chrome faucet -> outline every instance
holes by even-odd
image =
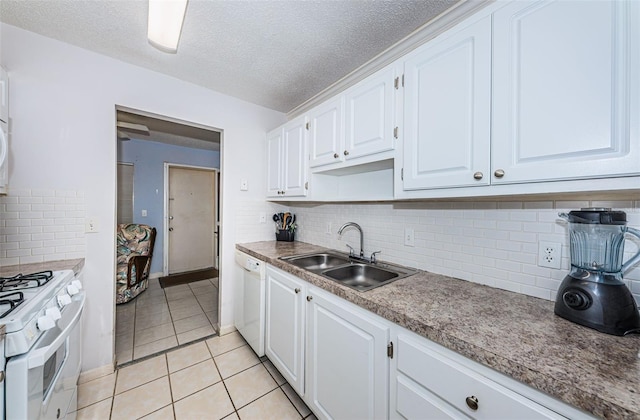
[[[351,226],[355,227],[359,232],[360,234],[360,249],[359,258],[364,259],[363,244],[363,232],[361,226],[354,222],[347,222],[340,227],[337,233],[341,236],[344,229]],[[354,250],[349,245],[350,251],[350,256],[355,256],[354,254]]]

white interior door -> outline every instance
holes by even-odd
[[[216,218],[217,182],[217,171],[213,169],[174,166],[168,165],[168,234],[165,239],[168,243],[168,273],[171,274],[215,267],[216,253],[217,222]]]

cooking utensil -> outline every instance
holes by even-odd
[[[279,214],[274,214],[272,218],[275,223],[276,221],[276,223],[280,221],[280,217]]]

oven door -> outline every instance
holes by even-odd
[[[76,388],[81,366],[81,316],[85,300],[84,291],[75,296],[73,302],[64,308],[61,318],[55,327],[46,331],[27,353],[9,359],[6,368],[7,376],[5,390],[6,401],[5,410],[7,419],[64,419],[68,412],[75,410]]]

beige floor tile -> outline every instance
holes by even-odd
[[[306,417],[312,412],[288,383],[281,388],[285,393],[285,394],[296,409],[301,415],[302,417]]]
[[[222,336],[220,336],[205,341],[214,357],[219,355],[240,347],[247,344],[243,337],[236,331]]]
[[[216,310],[214,311],[205,312],[205,314],[213,326],[216,328],[218,321],[218,311]]]
[[[191,289],[203,287],[209,286],[208,287],[212,286],[211,280],[207,279],[202,280],[188,283],[188,284]]]
[[[284,378],[271,362],[271,361],[268,360],[264,362],[263,363],[265,367],[269,372],[279,386],[280,386],[286,383],[286,381]]]
[[[199,299],[198,302],[203,311],[207,312],[211,312],[212,311],[217,310],[217,302],[214,302],[208,299]]]
[[[169,322],[158,326],[152,327],[145,329],[140,329],[136,331],[135,338],[135,345],[138,346],[145,344],[175,335],[174,327],[173,323]]]
[[[141,418],[147,420],[174,420],[175,418],[173,409],[173,405],[169,405]]]
[[[200,314],[193,317],[185,318],[174,322],[175,330],[177,334],[183,333],[198,328],[211,325],[208,319],[205,314]]]
[[[248,404],[278,387],[276,383],[266,369],[260,364],[226,379],[225,384],[236,409],[238,409]]]
[[[231,414],[223,419],[224,420],[240,420],[237,414],[235,412]]]
[[[168,305],[171,311],[182,309],[193,306],[199,306],[197,300],[192,294],[191,296],[186,298],[175,300],[170,301]]]
[[[165,355],[161,355],[126,367],[119,370],[116,385],[116,394],[119,394],[123,392],[146,383],[150,382],[168,374]]]
[[[83,408],[95,403],[112,397],[113,396],[116,379],[116,373],[115,373],[78,385],[78,396],[77,403],[78,409]]]
[[[76,420],[94,420],[109,419],[111,411],[113,397],[110,397],[107,399],[81,409],[76,412]]]
[[[165,376],[152,382],[143,385],[129,390],[121,394],[115,395],[113,405],[112,418],[117,419],[129,419],[138,418],[151,413],[172,403],[168,377]]]
[[[174,286],[165,289],[165,293],[166,297],[169,302],[176,300],[182,299],[193,296],[193,293],[190,288],[182,289],[175,289],[181,286]]]
[[[243,346],[218,356],[214,357],[214,359],[222,377],[227,378],[233,375],[260,363],[258,358],[249,346]]]
[[[301,419],[301,417],[294,407],[289,401],[281,389],[278,388],[273,391],[248,405],[238,411],[239,417],[244,420],[248,420],[277,419],[281,420],[296,419]]]
[[[212,326],[209,323],[208,325],[189,331],[177,335],[178,341],[180,345],[188,343],[196,340],[214,335],[216,332]]]
[[[204,342],[200,342],[170,352],[166,354],[168,363],[169,371],[172,373],[179,370],[200,362],[211,359],[211,355],[207,347]]]
[[[172,322],[172,320],[170,312],[164,312],[157,314],[152,314],[140,315],[136,317],[135,325],[136,329],[144,329]]]
[[[182,319],[198,315],[204,313],[204,312],[199,305],[195,304],[196,305],[189,306],[181,309],[171,310],[171,316],[174,322]]]
[[[170,374],[170,378],[173,400],[176,401],[221,381],[221,378],[215,365],[212,359],[210,359]]]
[[[132,349],[134,345],[134,335],[132,330],[131,333],[126,335],[116,335],[115,346],[115,351],[118,352],[128,349]]]
[[[219,288],[219,278],[213,278],[215,279],[211,279],[212,283],[215,287]]]
[[[143,316],[147,316],[165,313],[165,312],[169,312],[169,306],[163,296],[161,303],[147,303],[139,305],[136,310],[136,317]]]
[[[202,419],[213,420],[220,419],[234,412],[234,408],[223,384],[220,382],[181,400],[174,403],[174,409],[177,420],[187,420]]]
[[[134,359],[138,359],[160,352],[173,348],[178,346],[177,338],[175,336],[171,336],[166,338],[162,339],[146,344],[139,346],[135,346],[133,355]]]

